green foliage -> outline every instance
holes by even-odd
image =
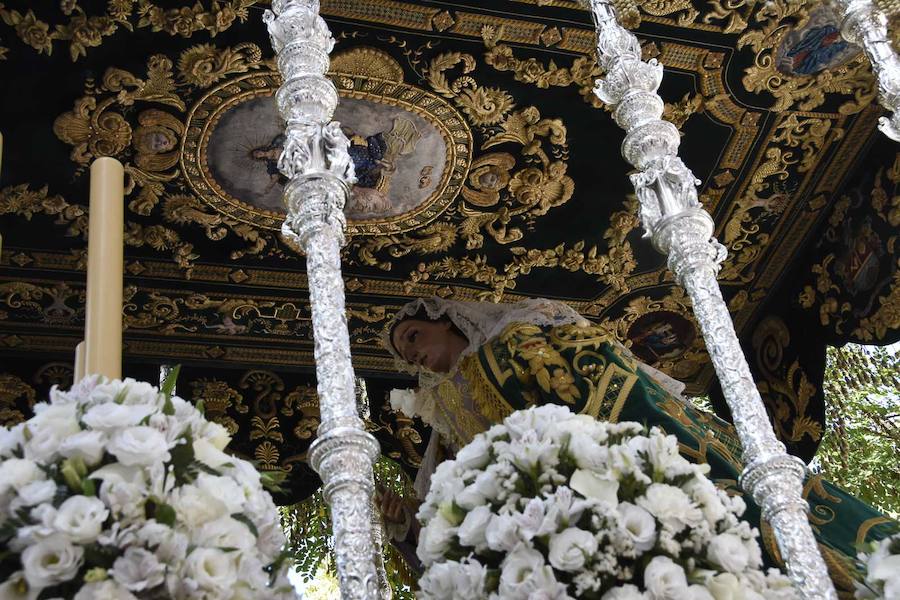
[[[323,594],[332,587],[327,583],[337,574],[331,557],[333,550],[333,540],[331,534],[330,511],[320,488],[312,496],[295,505],[281,508],[282,523],[296,570],[305,582],[316,582],[316,594]],[[383,553],[387,576],[393,590],[393,597],[399,600],[413,600],[415,596],[411,585],[414,579],[405,562],[385,537]],[[405,498],[415,497],[411,481],[399,465],[390,459],[381,457],[374,467],[376,485],[393,491]]]
[[[900,432],[900,355],[898,348],[890,349],[849,344],[843,347],[828,349],[824,389],[826,402],[827,430],[811,467],[847,491],[878,508],[894,518],[900,518]]]

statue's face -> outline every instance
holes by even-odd
[[[411,364],[420,366],[437,373],[447,373],[456,363],[468,343],[466,339],[458,333],[449,321],[429,321],[414,319],[408,319],[399,323],[392,333],[392,342],[402,358]]]

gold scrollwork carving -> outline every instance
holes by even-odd
[[[20,408],[30,409],[34,405],[36,398],[36,390],[14,374],[5,373],[0,375],[0,426],[9,427],[25,420],[25,415]]]

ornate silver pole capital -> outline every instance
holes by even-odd
[[[879,129],[886,135],[895,141],[900,141],[900,58],[894,50],[888,35],[888,20],[886,16],[872,0],[830,0],[830,6],[841,21],[841,33],[846,40],[861,47],[868,57],[877,80],[880,104],[891,113],[890,117],[880,117],[879,122]]]
[[[378,443],[365,429],[357,411],[340,257],[346,222],[343,209],[355,178],[347,137],[332,117],[338,101],[337,89],[325,75],[334,41],[326,22],[320,17],[318,0],[272,0],[272,10],[263,14],[284,80],[276,95],[277,106],[286,123],[286,142],[277,166],[289,180],[283,196],[288,213],[281,232],[305,251],[309,282],[321,422],[317,438],[310,448],[310,464],[322,477],[324,496],[331,508],[335,555],[342,599],[372,600],[380,598],[372,527],[373,463],[379,453]]]
[[[735,329],[715,275],[728,252],[714,237],[714,221],[701,205],[696,186],[700,183],[677,155],[680,137],[675,126],[661,119],[664,104],[657,92],[664,70],[656,61],[642,62],[638,39],[618,23],[611,0],[587,0],[597,29],[597,60],[607,74],[596,85],[595,94],[612,109],[614,119],[626,132],[621,154],[638,170],[630,176],[640,203],[640,218],[647,234],[657,249],[668,255],[668,265],[692,300],[693,307],[741,441],[746,465],[741,483],[759,505],[773,527],[790,576],[805,598],[836,600],[836,594],[807,519],[808,506],[801,496],[805,471],[802,462],[786,453],[784,445],[777,439],[737,338]]]

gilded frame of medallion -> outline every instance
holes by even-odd
[[[330,73],[342,97],[372,101],[402,108],[422,117],[438,131],[447,146],[441,179],[432,194],[413,210],[383,219],[348,220],[346,233],[350,236],[364,236],[398,234],[423,226],[436,218],[448,208],[458,194],[467,176],[473,153],[473,136],[461,114],[444,99],[423,89],[402,82],[353,74]],[[244,223],[270,230],[279,231],[284,218],[283,214],[250,205],[232,196],[219,185],[208,168],[207,151],[211,136],[221,117],[230,109],[252,98],[273,96],[281,80],[277,73],[269,71],[246,74],[224,82],[209,91],[196,102],[187,115],[185,133],[182,139],[180,162],[187,183],[202,201],[218,212]]]

